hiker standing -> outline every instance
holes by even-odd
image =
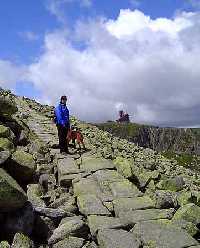
[[[69,153],[68,149],[67,136],[70,127],[69,112],[69,111],[66,105],[67,99],[67,97],[66,96],[62,96],[60,100],[60,104],[56,107],[54,112],[56,127],[57,125],[58,133],[59,143],[60,153],[64,154],[65,153]]]

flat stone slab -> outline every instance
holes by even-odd
[[[118,218],[103,216],[92,215],[88,216],[88,225],[90,229],[91,234],[94,235],[96,234],[98,230],[103,229],[113,229],[118,228],[118,229],[126,226],[126,225],[122,223],[122,221]]]
[[[92,178],[84,178],[82,179],[78,182],[73,183],[73,185],[74,195],[77,196],[84,194],[90,194],[99,195],[101,194],[101,190],[99,186],[96,181]]]
[[[114,169],[115,167],[115,166],[112,161],[104,159],[97,158],[93,157],[85,157],[87,158],[83,158],[83,160],[81,164],[80,165],[80,169],[85,171],[89,171],[93,172],[104,169]]]
[[[103,205],[100,199],[95,196],[97,195],[86,194],[88,195],[84,194],[86,195],[80,195],[77,197],[77,201],[79,209],[80,212],[85,215],[110,215],[110,213],[107,208]]]
[[[116,199],[113,201],[114,207],[114,209],[116,216],[119,216],[119,213],[122,212],[127,212],[131,210],[148,209],[150,209],[155,207],[155,203],[147,196],[142,196],[144,197],[125,198],[120,198]]]
[[[122,223],[133,225],[139,222],[144,221],[150,220],[167,219],[172,219],[173,215],[175,211],[174,209],[162,209],[164,210],[156,209],[148,209],[144,210],[139,210],[124,212],[119,213],[119,217]]]
[[[116,230],[108,229],[104,229],[99,231],[97,236],[98,242],[100,248],[138,248],[140,247],[140,243],[136,238],[135,236],[128,232],[123,230]]]
[[[130,180],[124,179],[123,181],[115,182],[110,183],[109,186],[114,197],[133,197],[139,195],[141,193],[136,186],[129,181]]]
[[[124,179],[125,178],[116,171],[114,170],[101,170],[94,173],[95,180],[96,179],[100,184],[104,182],[115,182],[120,181]]]
[[[150,247],[163,248],[182,248],[192,246],[200,244],[186,232],[182,230],[178,230],[177,227],[172,227],[174,226],[170,225],[169,226],[158,221],[144,221],[146,222],[141,222],[136,224],[132,230],[141,240],[145,245],[149,245]]]
[[[59,177],[64,175],[75,174],[80,172],[80,171],[73,158],[62,158],[64,159],[59,159],[57,163],[58,171],[58,175]]]

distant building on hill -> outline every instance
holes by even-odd
[[[115,121],[117,121],[119,123],[130,123],[129,113],[128,115],[128,113],[124,113],[123,109],[122,111],[121,109],[119,112],[119,119]]]

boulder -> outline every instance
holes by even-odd
[[[74,213],[78,210],[77,207],[76,202],[74,196],[69,195],[71,194],[66,193],[64,194],[63,194],[52,203],[49,206],[49,207],[57,209],[60,209],[66,212],[67,213]]]
[[[119,216],[119,213],[122,212],[127,212],[131,210],[148,209],[154,208],[155,207],[155,203],[147,196],[142,197],[126,198],[120,198],[116,199],[113,201],[114,207],[114,209],[116,216]]]
[[[190,203],[178,209],[173,218],[173,220],[184,220],[190,222],[191,222],[197,225],[200,224],[200,207],[195,205],[196,204]]]
[[[164,209],[169,208],[177,208],[178,204],[177,198],[177,194],[174,192],[169,191],[165,190],[159,190],[155,192],[156,206],[156,207],[161,209],[164,208]]]
[[[10,129],[10,128],[3,125],[0,125],[0,138],[6,138],[10,140],[11,141],[15,140],[14,139],[14,134]]]
[[[34,244],[32,240],[27,236],[21,233],[16,233],[14,237],[14,238],[11,248],[34,248]]]
[[[0,138],[0,151],[9,151],[10,153],[14,152],[14,144],[7,138]]]
[[[84,239],[80,238],[74,237],[69,236],[69,237],[62,240],[52,246],[52,248],[82,248],[84,244]]]
[[[185,183],[183,177],[181,176],[176,176],[175,178],[165,179],[161,180],[157,185],[157,188],[160,189],[172,191],[176,191],[174,192],[180,191],[185,188],[184,187]]]
[[[10,246],[8,242],[6,241],[1,241],[0,244],[0,248],[10,248]]]
[[[26,194],[23,190],[11,176],[5,172],[6,171],[0,168],[0,212],[7,212],[18,209],[18,208],[23,207],[23,206],[27,200],[27,198]]]
[[[124,180],[116,182],[113,182],[109,184],[109,186],[114,197],[118,198],[119,197],[123,198],[123,197],[127,198],[128,197],[132,197],[140,195],[141,193],[136,186],[129,181],[130,180],[125,179]]]
[[[49,238],[48,243],[50,245],[54,244],[64,239],[68,236],[70,235],[75,236],[81,236],[81,232],[85,234],[85,224],[81,217],[79,216],[75,216],[73,217],[67,217],[63,219],[58,227],[58,228],[55,229],[51,237]]]
[[[139,237],[143,244],[144,245],[155,248],[164,248],[162,247],[171,248],[181,248],[188,247],[196,245],[198,245],[198,242],[194,239],[186,232],[183,230],[179,229],[175,226],[166,224],[158,221],[147,221],[143,222],[137,223],[131,231]]]
[[[18,181],[24,183],[31,182],[35,173],[36,167],[36,165],[32,155],[28,153],[21,150],[16,150],[12,155],[11,159],[7,164],[6,169],[9,173],[11,175]]]
[[[38,184],[31,184],[27,185],[27,192],[28,200],[30,201],[34,208],[37,207],[44,207],[46,206],[44,201],[41,199],[42,193],[41,189]]]
[[[93,157],[85,157],[87,158],[83,158],[83,160],[81,164],[80,165],[80,169],[84,171],[89,171],[94,172],[98,170],[107,169],[114,169],[114,165],[112,161],[111,160],[101,159]]]
[[[133,225],[139,222],[144,221],[152,220],[167,219],[172,219],[173,215],[175,211],[174,209],[161,209],[163,210],[157,209],[147,209],[145,210],[139,210],[124,212],[119,213],[119,218],[122,223],[126,223],[128,226],[128,224]]]
[[[88,221],[88,225],[90,229],[91,234],[94,236],[95,236],[98,230],[107,229],[117,229],[122,228],[127,226],[118,218],[103,216],[91,215],[87,217]]]
[[[131,178],[132,174],[131,165],[131,161],[127,159],[121,157],[117,157],[114,161],[114,163],[116,167],[118,172],[124,176],[126,178]]]
[[[126,231],[122,230],[103,229],[99,231],[97,236],[98,242],[100,248],[116,248],[120,247],[127,248],[138,248],[140,247],[140,243],[134,235]]]
[[[17,112],[18,110],[18,109],[15,102],[10,97],[6,96],[0,95],[0,114],[6,116],[10,116]]]
[[[10,248],[10,246],[8,242],[6,241],[1,241],[0,244],[0,248]]]
[[[0,167],[2,165],[7,161],[11,154],[9,151],[0,151]]]
[[[77,197],[77,202],[79,209],[80,212],[85,215],[110,215],[110,213],[107,208],[103,205],[100,199],[95,196],[97,195],[86,194],[85,195],[81,195]]]

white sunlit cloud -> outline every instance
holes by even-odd
[[[200,13],[185,12],[177,14],[173,19],[162,18],[152,19],[140,11],[122,10],[116,20],[103,19],[90,21],[86,23],[78,23],[75,31],[70,33],[65,30],[59,30],[46,34],[44,44],[44,51],[35,63],[29,65],[26,74],[27,81],[31,81],[37,89],[43,93],[43,99],[53,104],[57,103],[61,95],[65,94],[69,96],[69,106],[72,114],[83,120],[92,122],[103,121],[117,118],[119,108],[124,108],[136,122],[160,125],[175,126],[193,126],[200,125],[200,67],[198,63],[200,52],[200,34],[199,29]],[[74,41],[84,44],[84,49],[77,49],[74,45]]]

